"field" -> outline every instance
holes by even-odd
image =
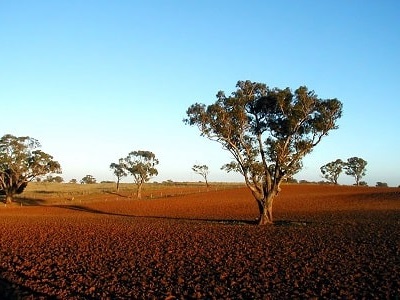
[[[133,199],[131,190],[125,185],[118,194],[111,188],[98,185],[99,191],[87,191],[45,187],[36,184],[14,204],[0,207],[0,299],[289,299],[400,299],[400,189],[325,185],[285,185],[274,204],[275,225],[271,226],[253,225],[257,215],[256,205],[247,189],[242,186],[217,185],[207,190],[200,185],[154,185],[146,187],[144,200]]]

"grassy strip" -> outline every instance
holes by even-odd
[[[116,183],[110,183],[82,184],[60,183],[31,182],[24,192],[15,198],[19,199],[15,202],[28,203],[32,203],[51,204],[67,202],[78,200],[79,201],[98,198],[104,195],[116,195],[127,198],[134,198],[138,187],[132,183],[121,183],[118,192],[116,189]],[[173,183],[148,183],[144,185],[142,192],[144,199],[148,199],[168,197],[208,191],[225,189],[234,187],[243,186],[243,184],[235,183],[212,183],[208,189],[203,182],[175,182]]]

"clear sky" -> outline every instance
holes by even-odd
[[[196,181],[203,179],[191,171],[193,164],[206,164],[210,167],[210,181],[241,181],[241,176],[222,172],[220,167],[232,159],[217,143],[199,136],[198,130],[182,123],[186,110],[194,102],[213,103],[217,92],[221,89],[230,95],[239,79],[266,83],[270,87],[297,89],[302,84],[313,90],[322,98],[338,98],[344,104],[344,113],[339,122],[339,129],[330,133],[304,160],[304,169],[294,178],[317,181],[322,180],[319,168],[330,161],[357,156],[367,160],[367,175],[362,179],[374,186],[378,180],[394,186],[400,185],[400,103],[397,89],[400,85],[400,1],[318,1],[231,1],[204,0],[200,1],[104,1],[98,0],[36,1],[0,0],[0,135],[30,136],[40,140],[43,149],[61,163],[64,180],[80,179],[87,174],[93,175],[98,181],[115,179],[108,166],[133,150],[150,150],[160,159],[159,175],[152,180]],[[339,183],[352,184],[354,179],[342,173]]]

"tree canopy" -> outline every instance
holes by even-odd
[[[363,176],[365,176],[366,172],[366,167],[367,163],[368,162],[363,159],[358,157],[350,157],[352,158],[348,158],[346,163],[344,167],[345,171],[346,174],[354,177],[357,186],[360,185],[360,181]]]
[[[118,192],[119,190],[119,185],[120,181],[122,178],[127,176],[127,173],[125,168],[124,159],[120,158],[118,162],[119,163],[112,163],[110,164],[110,168],[113,172],[114,174],[117,178],[117,186],[116,188]]]
[[[260,213],[259,224],[272,223],[272,204],[274,197],[280,192],[280,185],[283,180],[290,177],[302,168],[302,158],[312,150],[330,130],[338,128],[336,122],[342,115],[342,103],[336,99],[320,99],[315,93],[303,85],[294,91],[290,89],[269,88],[265,84],[248,81],[237,81],[236,90],[229,97],[222,91],[218,91],[216,103],[209,105],[195,103],[187,109],[187,118],[183,121],[189,125],[197,126],[203,136],[218,142],[233,156],[234,160],[223,167],[227,171],[236,171],[242,174],[246,183],[257,202]]]
[[[196,173],[202,176],[204,179],[207,187],[209,187],[208,178],[209,173],[209,169],[207,165],[193,165],[192,170]]]
[[[151,151],[146,151],[141,150],[137,151],[131,151],[128,155],[124,160],[124,164],[126,171],[130,173],[134,178],[134,180],[138,187],[137,196],[140,200],[141,194],[142,187],[145,182],[149,181],[151,177],[158,175],[158,171],[156,167],[159,163],[159,161]]]
[[[27,136],[23,137],[17,137],[10,134],[6,134],[0,140],[0,193],[6,195],[6,203],[10,203],[13,199],[14,195],[22,193],[28,184],[30,182],[36,178],[51,173],[61,173],[61,168],[59,163],[54,160],[52,156],[38,149],[41,146],[38,140]]]
[[[322,174],[324,178],[335,184],[338,184],[338,178],[342,171],[344,166],[344,162],[340,159],[335,160],[324,165],[320,168]]]
[[[95,177],[93,175],[87,174],[89,175],[85,175],[81,180],[80,183],[83,184],[95,184],[97,182]]]

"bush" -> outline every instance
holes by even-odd
[[[376,187],[388,187],[388,184],[385,182],[377,182],[376,185]]]

